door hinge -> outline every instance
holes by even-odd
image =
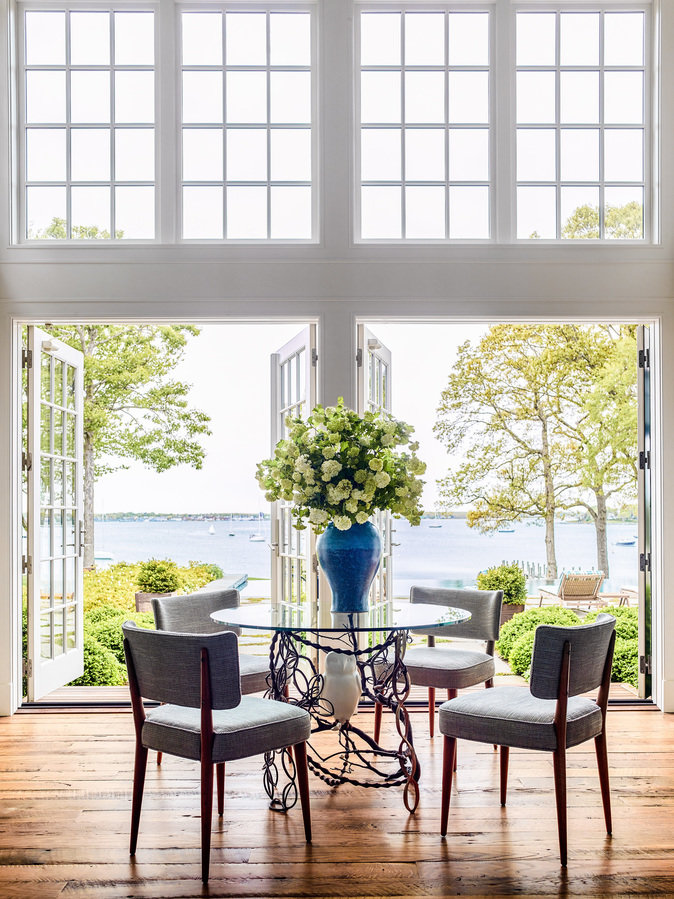
[[[32,677],[33,671],[33,666],[32,659],[23,659],[22,666],[22,673],[23,677]]]
[[[32,574],[32,557],[28,555],[22,557],[22,574]]]
[[[650,469],[651,457],[650,451],[639,451],[639,467],[641,470]]]
[[[651,553],[650,552],[646,553],[641,553],[639,557],[639,569],[643,572],[647,571],[651,571]]]
[[[317,366],[318,358],[318,354],[316,349],[312,347],[311,354],[311,361],[312,367],[316,367]]]
[[[32,454],[29,452],[22,452],[22,471],[30,471],[32,468]]]
[[[21,357],[22,364],[22,368],[27,369],[31,369],[33,364],[33,355],[32,350],[28,349],[23,349]]]
[[[640,672],[641,674],[650,675],[652,672],[652,661],[650,655],[646,656],[643,655],[639,657]]]
[[[644,369],[650,369],[650,349],[643,349],[638,352],[638,367]]]
[[[363,353],[362,348],[358,348],[356,355],[356,363],[358,368],[362,367],[363,363]]]

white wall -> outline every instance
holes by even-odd
[[[355,323],[357,319],[443,318],[447,320],[516,319],[661,321],[662,390],[658,397],[661,425],[655,448],[660,549],[656,563],[656,699],[662,707],[674,712],[674,661],[664,650],[674,644],[674,561],[666,557],[669,537],[674,531],[674,214],[674,2],[663,3],[662,108],[665,112],[661,129],[661,244],[650,247],[536,246],[397,248],[353,246],[348,233],[351,214],[348,159],[351,90],[348,69],[349,56],[343,21],[350,11],[346,0],[324,0],[321,6],[329,20],[321,47],[324,71],[341,74],[323,88],[321,204],[326,225],[320,246],[283,248],[171,247],[148,248],[92,247],[34,249],[9,247],[9,217],[0,213],[0,420],[4,425],[0,430],[0,714],[12,713],[17,696],[18,654],[14,608],[17,586],[12,499],[15,478],[11,421],[12,361],[10,357],[12,322],[87,319],[127,319],[318,318],[322,400],[355,399]],[[0,171],[9,172],[9,135],[0,145]],[[0,209],[8,209],[7,179],[0,179]],[[0,90],[0,121],[6,120],[7,83]],[[6,29],[7,0],[1,0],[0,28]],[[5,35],[0,34],[0,49],[7,46]]]

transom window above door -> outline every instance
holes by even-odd
[[[362,11],[359,17],[359,68],[358,87],[359,109],[359,232],[361,240],[402,239],[433,241],[451,239],[487,239],[491,236],[490,123],[492,119],[490,97],[490,12],[462,7],[460,11],[440,8],[434,11]]]

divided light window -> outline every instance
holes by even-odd
[[[187,239],[268,240],[311,239],[314,232],[312,190],[313,151],[312,116],[312,15],[306,10],[259,9],[246,11],[223,9],[185,10],[181,13],[182,113],[182,238]]]
[[[649,217],[647,185],[649,160],[647,134],[649,85],[647,75],[646,12],[637,10],[586,11],[576,8],[568,11],[522,12],[516,13],[517,173],[517,237],[523,239],[643,239]]]
[[[123,9],[51,8],[21,8],[19,48],[22,74],[19,91],[19,116],[21,124],[20,179],[24,193],[20,231],[25,239],[94,240],[154,239],[155,233],[155,125],[154,12],[125,5]]]
[[[455,10],[439,7],[418,11],[362,11],[359,16],[359,115],[360,239],[414,240],[487,239],[491,238],[492,200],[490,148],[490,12],[466,6]]]

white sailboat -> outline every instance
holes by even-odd
[[[262,532],[262,522],[264,521],[263,516],[261,511],[258,518],[258,527],[257,531],[249,536],[250,542],[265,542],[266,538]]]
[[[215,529],[213,524],[212,523],[209,527],[208,531],[209,535],[215,535]]]

